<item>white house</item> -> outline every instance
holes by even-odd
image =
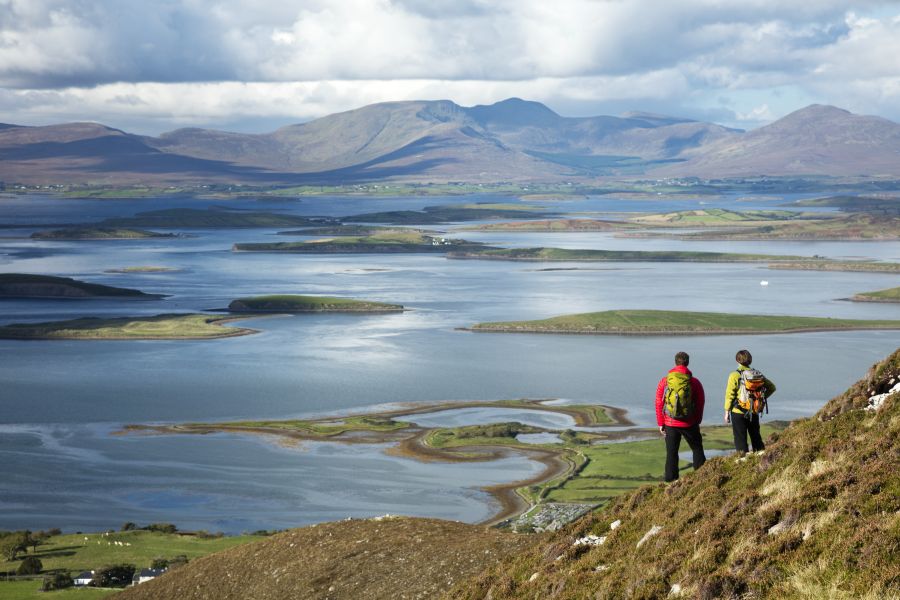
[[[135,572],[133,579],[133,584],[137,585],[153,579],[166,572],[166,569],[162,569],[142,568],[139,572]]]
[[[74,578],[74,586],[86,586],[92,581],[95,571],[84,571]]]

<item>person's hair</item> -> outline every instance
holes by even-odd
[[[735,360],[740,364],[744,366],[749,366],[752,362],[752,356],[750,352],[746,349],[742,349],[736,353]]]
[[[679,366],[688,366],[689,362],[689,356],[686,352],[680,351],[675,356],[675,364]]]

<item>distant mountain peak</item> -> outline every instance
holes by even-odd
[[[562,117],[540,102],[524,100],[520,98],[513,97],[488,105],[477,105],[467,110],[468,114],[478,122],[514,126],[532,125],[537,126],[551,126],[557,123]]]

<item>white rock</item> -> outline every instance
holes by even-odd
[[[887,397],[895,393],[900,392],[900,383],[896,383],[888,392],[870,397],[868,401],[868,405],[864,410],[874,411],[881,407]]]
[[[532,582],[536,580],[539,576],[539,574],[540,573],[536,572],[532,574],[529,579],[528,582]]]
[[[594,571],[599,572],[601,572],[609,570],[609,566],[604,564],[600,564],[596,567],[595,567]]]
[[[587,536],[580,538],[576,539],[572,546],[588,545],[591,546],[598,546],[604,544],[608,536],[597,536],[592,534],[588,534]]]
[[[637,544],[636,546],[637,548],[641,547],[644,543],[652,537],[656,535],[662,530],[662,526],[654,525],[649,529]]]
[[[614,530],[618,528],[622,524],[621,520],[616,520],[610,524],[610,530]]]
[[[681,596],[682,594],[682,587],[680,584],[676,583],[672,585],[672,586],[669,593],[670,596]]]

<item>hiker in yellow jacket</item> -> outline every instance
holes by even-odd
[[[742,379],[742,372],[750,370],[752,356],[748,350],[744,349],[737,352],[735,359],[738,364],[737,369],[729,375],[725,391],[725,423],[731,422],[735,447],[738,452],[745,453],[749,450],[747,438],[749,433],[751,445],[754,452],[762,451],[765,446],[760,433],[760,413],[765,405],[765,401],[775,392],[776,386],[772,381],[758,373],[762,380],[760,394],[762,405],[757,407],[740,407]]]

